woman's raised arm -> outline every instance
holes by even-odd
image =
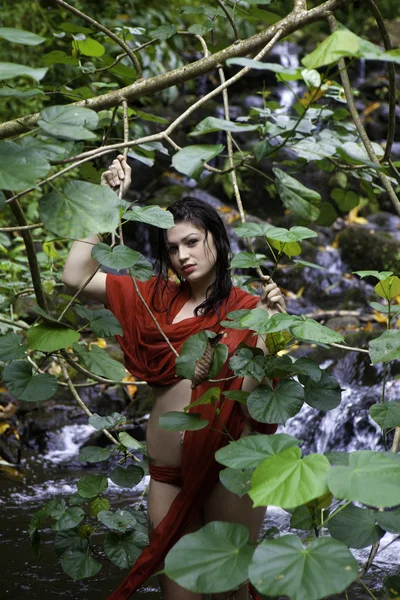
[[[98,266],[98,262],[92,258],[91,254],[93,246],[101,241],[100,237],[96,234],[88,237],[84,239],[75,241],[72,245],[67,258],[62,276],[62,280],[65,285],[75,291],[79,289],[94,272]],[[103,173],[101,177],[101,184],[108,186],[116,191],[122,186],[122,197],[126,194],[131,182],[131,169],[123,155],[119,155],[113,162],[108,170]],[[98,271],[84,289],[84,295],[94,299],[101,303],[105,304],[107,300],[106,295],[106,274]]]

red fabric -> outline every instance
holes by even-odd
[[[218,418],[212,405],[202,405],[190,408],[190,412],[200,413],[202,419],[209,419],[210,426],[198,431],[185,431],[181,469],[182,487],[163,520],[153,531],[149,545],[145,548],[127,576],[116,590],[109,596],[107,600],[127,600],[161,565],[167,553],[185,533],[218,481],[221,467],[214,459],[215,452],[227,443],[228,439],[224,432],[224,426],[235,440],[239,438],[244,427],[244,417],[238,404],[221,396],[222,401]],[[123,327],[123,336],[117,336],[125,357],[125,367],[136,376],[154,385],[171,385],[177,381],[175,374],[175,357],[156,327],[135,291],[130,277],[108,274],[106,281],[108,305]],[[226,314],[234,310],[254,308],[259,299],[237,288],[233,289],[228,299],[224,302],[217,320],[215,314],[189,318],[172,325],[171,322],[189,298],[190,290],[184,288],[174,301],[175,296],[179,288],[171,283],[157,290],[155,304],[157,308],[170,307],[169,315],[165,312],[156,312],[152,305],[152,295],[155,283],[155,277],[146,282],[138,282],[139,289],[174,347],[179,352],[187,338],[204,330],[221,331],[220,321],[226,319]],[[220,340],[228,346],[229,355],[233,354],[241,341],[253,347],[258,339],[251,331],[227,329],[227,336]],[[241,389],[243,379],[237,378],[218,383],[221,391]],[[199,398],[207,389],[217,384],[205,382],[192,390],[191,403]],[[275,433],[276,425],[256,423],[258,432]],[[227,361],[218,375],[218,379],[231,376]]]
[[[159,482],[179,486],[182,484],[181,469],[180,467],[158,466],[159,465],[149,464],[149,473],[152,479]]]

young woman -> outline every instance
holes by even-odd
[[[117,337],[123,351],[127,369],[150,384],[153,390],[154,406],[148,424],[146,438],[151,477],[148,501],[150,544],[136,562],[129,574],[108,600],[125,600],[154,572],[160,569],[166,554],[184,533],[193,532],[210,521],[224,521],[244,524],[249,530],[251,540],[256,542],[265,513],[264,508],[253,509],[251,500],[247,495],[240,498],[223,487],[218,478],[219,468],[214,459],[215,451],[227,443],[226,430],[233,439],[249,434],[255,428],[265,433],[274,433],[275,426],[256,424],[241,405],[221,396],[220,413],[217,417],[213,405],[196,406],[194,411],[209,421],[209,426],[199,431],[171,432],[159,427],[159,418],[170,411],[181,411],[211,387],[218,385],[222,392],[233,389],[251,391],[257,382],[249,378],[231,378],[227,361],[218,376],[222,383],[203,383],[192,390],[190,381],[175,376],[175,355],[160,334],[133,285],[131,277],[98,272],[85,288],[85,295],[107,305],[120,321],[124,334]],[[262,296],[258,298],[232,286],[229,268],[230,246],[223,222],[215,209],[204,202],[191,198],[184,198],[168,208],[174,217],[175,225],[167,230],[160,230],[158,265],[158,275],[146,282],[137,282],[139,290],[174,348],[179,352],[183,344],[190,336],[206,329],[222,335],[221,341],[228,346],[229,355],[233,354],[240,342],[265,349],[263,342],[248,331],[224,329],[219,324],[231,310],[260,307],[272,314],[285,309],[284,298],[276,285],[269,277],[263,283]],[[99,242],[98,235],[74,242],[66,262],[62,281],[68,286],[77,290],[99,264],[91,258],[92,245]],[[122,154],[102,176],[102,183],[125,193],[130,184],[131,170]],[[184,589],[162,574],[160,581],[164,600],[202,600],[202,596]],[[214,600],[229,598],[248,600],[248,586],[242,586],[238,591],[213,595]],[[168,270],[172,270],[179,279],[179,284],[167,281]]]

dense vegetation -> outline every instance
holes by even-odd
[[[56,533],[56,547],[65,571],[74,579],[93,576],[102,568],[98,552],[123,569],[133,564],[147,538],[142,514],[128,509],[113,511],[107,498],[108,479],[123,487],[135,487],[143,478],[143,445],[117,427],[126,420],[123,415],[93,416],[81,400],[73,379],[77,371],[94,382],[122,382],[127,372],[100,346],[87,344],[80,331],[87,326],[101,339],[121,332],[120,324],[107,309],[89,309],[63,291],[60,275],[70,241],[94,233],[102,234],[105,242],[94,247],[93,255],[104,267],[127,271],[141,281],[152,276],[152,266],[143,255],[123,245],[122,225],[130,221],[167,228],[172,224],[153,191],[148,204],[128,204],[109,189],[98,186],[103,164],[120,151],[154,169],[167,165],[180,179],[180,190],[171,192],[169,201],[191,180],[207,190],[218,184],[238,207],[241,220],[234,232],[248,244],[248,251],[236,254],[231,263],[242,286],[251,286],[266,267],[273,274],[282,260],[314,267],[300,258],[303,241],[317,236],[312,224],[329,225],[352,210],[374,211],[384,202],[399,214],[399,163],[392,159],[396,100],[395,67],[400,61],[400,50],[391,50],[384,19],[393,19],[399,11],[396,1],[358,3],[347,0],[277,2],[245,0],[186,5],[182,0],[165,9],[165,3],[123,2],[73,2],[74,10],[62,0],[35,2],[2,2],[0,93],[6,121],[0,129],[0,189],[2,272],[0,291],[0,357],[3,381],[19,401],[46,402],[65,383],[96,429],[103,430],[113,445],[105,448],[85,448],[81,453],[81,462],[100,462],[118,454],[121,464],[105,475],[82,476],[73,496],[48,502],[33,518],[30,531],[34,548],[40,553],[40,531],[49,518]],[[250,437],[231,443],[217,453],[223,484],[236,494],[248,493],[256,505],[275,505],[291,511],[291,526],[306,533],[301,537],[270,532],[254,551],[244,527],[225,523],[210,523],[199,533],[184,537],[167,556],[165,571],[186,588],[203,593],[226,591],[249,579],[261,593],[301,600],[317,600],[342,591],[364,575],[349,549],[372,546],[371,554],[385,531],[400,532],[399,485],[400,402],[385,400],[384,382],[381,403],[370,408],[371,416],[383,430],[388,450],[302,455],[299,440],[285,434]],[[279,314],[270,318],[258,309],[231,314],[226,327],[251,329],[264,337],[270,353],[267,357],[249,348],[240,348],[229,365],[238,376],[250,375],[260,382],[251,394],[239,393],[231,400],[245,403],[256,420],[283,424],[306,404],[328,412],[340,404],[341,390],[337,380],[308,358],[291,359],[287,351],[295,344],[344,345],[344,336],[307,317]],[[370,141],[359,116],[347,72],[359,61],[372,61],[388,68],[387,84],[380,94],[390,104],[386,146]],[[369,343],[372,364],[400,359],[400,335],[395,317],[399,311],[400,279],[394,271],[364,271],[358,275],[376,279],[374,310],[385,316],[386,330]],[[251,73],[261,73],[296,93],[290,111],[284,112],[269,88],[259,87],[262,102],[231,120],[229,104],[230,90]],[[268,222],[245,222],[246,198],[252,195],[252,177],[259,172],[265,181],[263,193],[282,205],[292,218],[292,227],[276,227]],[[269,60],[268,53],[289,34],[306,48],[300,67],[287,68]],[[204,333],[189,339],[177,361],[178,374],[193,380],[195,363],[204,353],[209,337]],[[323,195],[300,182],[303,170],[324,174],[330,193]],[[193,406],[176,425],[174,414],[164,419],[165,428],[194,429],[201,427]],[[210,379],[216,376],[227,356],[224,344],[216,345]],[[213,556],[228,567],[235,564],[235,582],[220,569],[209,572],[209,559]],[[201,400],[218,408],[220,389],[214,386]],[[35,300],[34,319],[19,302],[20,298]],[[102,525],[105,532],[102,549],[93,539]],[[255,253],[252,245],[263,242],[266,253]],[[223,94],[224,114],[214,111]],[[59,366],[58,375],[48,369],[56,362]],[[368,39],[368,31],[374,30],[374,43]],[[279,376],[276,388],[267,382]],[[273,170],[264,173],[266,160]]]

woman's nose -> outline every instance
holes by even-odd
[[[182,261],[186,260],[187,259],[189,255],[188,252],[188,248],[185,246],[181,246],[183,247],[179,247],[178,251],[179,255],[179,260]]]

